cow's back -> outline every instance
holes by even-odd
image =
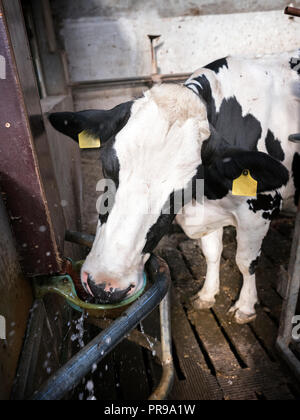
[[[282,192],[283,197],[287,202],[293,199],[295,192],[292,169],[294,159],[300,151],[300,146],[288,140],[289,135],[300,132],[300,56],[298,51],[293,53],[287,53],[250,59],[246,58],[230,57],[215,62],[196,71],[186,83],[189,86],[202,95],[209,104],[209,117],[210,121],[221,135],[232,145],[249,150],[258,150],[267,153],[283,163],[291,173],[291,178],[289,184]]]

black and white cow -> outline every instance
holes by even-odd
[[[51,114],[50,121],[55,128],[78,141],[78,134],[85,130],[102,141],[101,154],[104,176],[114,181],[117,187],[114,205],[109,215],[101,215],[94,244],[82,269],[82,282],[87,290],[103,302],[117,302],[134,293],[141,287],[144,264],[175,218],[189,237],[199,241],[207,262],[206,282],[194,302],[195,309],[212,308],[220,288],[219,276],[223,228],[229,225],[236,226],[238,243],[236,261],[244,280],[239,299],[231,310],[238,323],[247,323],[255,318],[255,306],[258,301],[255,279],[255,270],[261,250],[262,242],[268,231],[272,217],[278,213],[283,203],[289,203],[299,197],[300,186],[299,145],[287,141],[290,134],[300,132],[299,79],[300,57],[298,52],[254,59],[230,58],[219,60],[195,72],[184,85],[162,84],[147,91],[142,98],[122,104],[109,111],[90,110],[76,113]],[[175,191],[185,190],[191,182],[204,177],[205,198],[200,203],[193,200],[185,205],[181,214],[162,214],[162,208]],[[247,169],[258,184],[257,195],[253,197],[232,195],[232,182],[240,176]],[[192,213],[196,206],[202,207],[197,220]],[[148,212],[150,194],[154,211]]]

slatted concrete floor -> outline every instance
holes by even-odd
[[[241,285],[241,276],[235,264],[235,254],[236,246],[234,229],[226,228],[224,234],[224,248],[221,266],[221,292],[213,309],[200,312],[192,310],[189,299],[199,290],[203,283],[206,267],[204,258],[196,242],[188,239],[182,232],[178,231],[163,239],[157,251],[168,262],[171,272],[173,284],[172,299],[172,316],[173,346],[176,375],[173,389],[169,398],[176,400],[285,400],[300,399],[300,388],[296,380],[280,361],[276,352],[275,346],[282,301],[276,290],[281,266],[286,267],[288,263],[293,227],[293,219],[279,219],[274,222],[264,243],[262,256],[257,272],[258,291],[260,300],[257,319],[249,325],[237,325],[227,312],[237,298]],[[151,353],[125,340],[109,357],[100,364],[92,377],[95,384],[95,395],[97,399],[125,400],[134,399],[146,399],[157,384],[161,374],[161,368],[155,363]],[[153,336],[159,337],[158,316],[157,312],[143,323],[145,331]]]
[[[273,225],[264,243],[263,253],[257,273],[258,290],[260,302],[257,319],[249,325],[237,325],[227,312],[237,298],[243,280],[235,263],[235,253],[236,249],[235,232],[234,228],[226,228],[224,235],[224,249],[221,266],[221,292],[213,309],[201,312],[192,310],[189,302],[190,298],[203,284],[205,273],[205,260],[196,242],[189,240],[182,234],[174,234],[163,244],[160,252],[167,261],[170,267],[174,284],[173,311],[172,316],[174,343],[177,355],[177,368],[181,372],[177,376],[171,398],[178,399],[203,399],[254,400],[295,399],[299,398],[299,387],[295,380],[278,359],[275,347],[282,301],[276,290],[281,266],[286,267],[288,263],[294,222],[290,219],[278,219]]]

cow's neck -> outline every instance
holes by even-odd
[[[245,150],[254,151],[258,150],[257,146],[262,134],[262,128],[261,124],[253,115],[249,114],[243,115],[242,107],[237,100],[235,96],[228,98],[224,97],[221,102],[220,108],[217,110],[214,94],[210,82],[204,74],[189,80],[186,84],[187,88],[193,91],[206,104],[208,120],[212,130],[212,136],[208,141],[213,149],[218,148],[223,144],[227,146],[240,148]],[[234,124],[228,124],[228,121],[234,121]]]

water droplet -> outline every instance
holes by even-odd
[[[61,201],[61,206],[63,207],[67,207],[68,205],[68,201],[64,200]]]
[[[92,392],[94,389],[94,385],[93,381],[88,381],[86,385],[86,389],[90,392]]]

